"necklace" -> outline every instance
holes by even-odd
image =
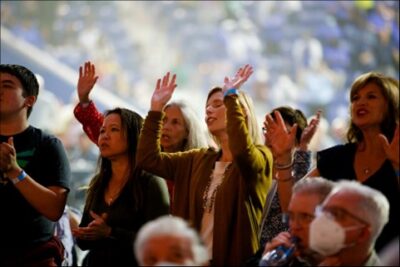
[[[109,206],[117,199],[121,192],[123,188],[125,183],[124,184],[112,192],[111,191],[109,187],[107,191],[105,194],[106,202],[108,205]]]
[[[231,162],[220,162],[216,162],[216,166],[212,172],[209,179],[204,191],[203,196],[203,210],[209,213],[212,211],[215,201],[217,192],[225,177],[225,175],[231,164]],[[217,170],[217,164],[220,163],[218,164],[223,164],[225,163],[224,169],[222,173],[219,173],[215,170]],[[215,179],[220,178],[216,185],[215,185],[213,190],[210,195],[211,186],[214,179],[215,177]]]

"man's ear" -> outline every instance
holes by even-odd
[[[371,231],[371,226],[366,226],[368,227],[364,227],[359,237],[362,241],[366,241],[370,240],[372,232]]]
[[[29,96],[25,98],[25,106],[29,107],[33,107],[34,103],[35,104],[37,97],[35,96]]]

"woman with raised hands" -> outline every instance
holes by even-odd
[[[322,111],[317,111],[315,116],[308,124],[305,116],[302,111],[286,106],[282,106],[272,110],[270,113],[265,116],[264,129],[265,145],[271,149],[274,157],[274,172],[273,181],[264,210],[262,225],[260,235],[260,245],[263,246],[280,232],[287,230],[288,226],[283,220],[282,216],[287,210],[291,194],[291,190],[294,183],[304,176],[308,172],[311,165],[311,151],[308,150],[308,146],[317,129]]]
[[[162,109],[171,97],[176,87],[176,74],[171,77],[169,72],[163,78],[158,80],[151,101],[151,108],[145,120],[138,146],[137,163],[146,170],[150,170],[157,175],[174,180],[175,184],[175,214],[189,221],[200,233],[209,251],[211,265],[222,266],[240,265],[259,248],[257,234],[262,212],[272,175],[272,154],[269,149],[262,144],[251,100],[240,88],[253,72],[252,67],[247,65],[238,71],[232,79],[225,77],[223,88],[215,87],[209,92],[206,105],[206,122],[209,130],[218,145],[218,149],[208,148],[197,149],[178,153],[163,153],[158,146],[161,131],[163,114]]]
[[[173,152],[184,151],[195,148],[206,147],[209,143],[206,132],[194,110],[185,101],[171,101],[164,108],[165,115],[163,121],[162,136],[161,134],[160,144],[162,151],[169,152]],[[95,104],[90,98],[90,94],[98,79],[96,72],[95,65],[89,61],[79,68],[79,78],[77,86],[77,90],[79,101],[74,110],[74,114],[76,118],[82,125],[83,129],[92,142],[97,143],[101,126],[105,117],[97,108]],[[172,180],[167,180],[168,189],[169,191],[171,205],[173,201],[173,184]]]

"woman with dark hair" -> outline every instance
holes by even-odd
[[[201,123],[196,113],[190,105],[183,101],[174,101],[168,103],[164,108],[165,116],[163,119],[163,127],[161,135],[160,144],[163,151],[171,153],[174,152],[185,151],[196,148],[206,147],[210,144],[206,134],[206,130]],[[89,61],[79,68],[79,77],[77,90],[79,101],[74,110],[74,114],[77,119],[82,125],[85,132],[92,141],[97,144],[100,128],[105,116],[98,111],[94,102],[90,100],[90,94],[98,78],[96,75],[95,66]],[[167,180],[170,197],[171,209],[173,206],[173,180]],[[171,210],[172,214],[175,211]]]
[[[283,215],[286,211],[286,203],[281,207],[280,195],[285,194],[281,187],[287,186],[284,183],[296,182],[308,172],[311,164],[311,151],[308,150],[308,146],[318,126],[321,112],[317,112],[315,116],[308,125],[307,119],[302,111],[286,106],[282,106],[272,110],[266,117],[263,130],[265,139],[265,145],[271,149],[274,157],[274,171],[273,180],[264,209],[263,218],[260,231],[260,246],[262,247],[279,233],[288,229],[287,223],[283,222]],[[276,137],[269,127],[271,120],[275,122],[283,122],[289,139],[284,139],[284,146],[279,144],[281,139]],[[280,179],[279,174],[286,169],[279,165],[281,161],[293,162],[293,174],[294,180],[290,181],[284,179]]]
[[[168,213],[169,208],[167,187],[163,180],[146,173],[137,167],[135,158],[139,135],[143,120],[141,116],[134,112],[123,108],[116,108],[106,112],[103,123],[100,129],[100,134],[97,142],[100,150],[98,172],[91,181],[88,189],[86,202],[80,227],[74,231],[78,245],[83,250],[90,250],[85,263],[89,266],[132,266],[137,265],[133,252],[132,244],[140,227],[149,221]]]

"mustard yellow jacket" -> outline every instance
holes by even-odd
[[[253,144],[249,136],[245,120],[236,96],[232,95],[224,98],[227,111],[227,130],[229,138],[229,144],[233,157],[232,165],[228,170],[216,196],[215,205],[213,237],[213,252],[212,265],[219,266],[236,266],[241,264],[258,250],[258,243],[257,234],[267,193],[271,184],[273,158],[270,150],[264,146]],[[162,153],[159,145],[161,133],[163,112],[149,111],[142,129],[137,152],[137,164],[142,168],[161,177],[167,177],[175,182],[174,197],[174,204],[172,208],[172,214],[187,219],[199,232],[203,213],[203,194],[215,164],[222,152],[209,148],[196,149],[184,152],[172,153]]]

